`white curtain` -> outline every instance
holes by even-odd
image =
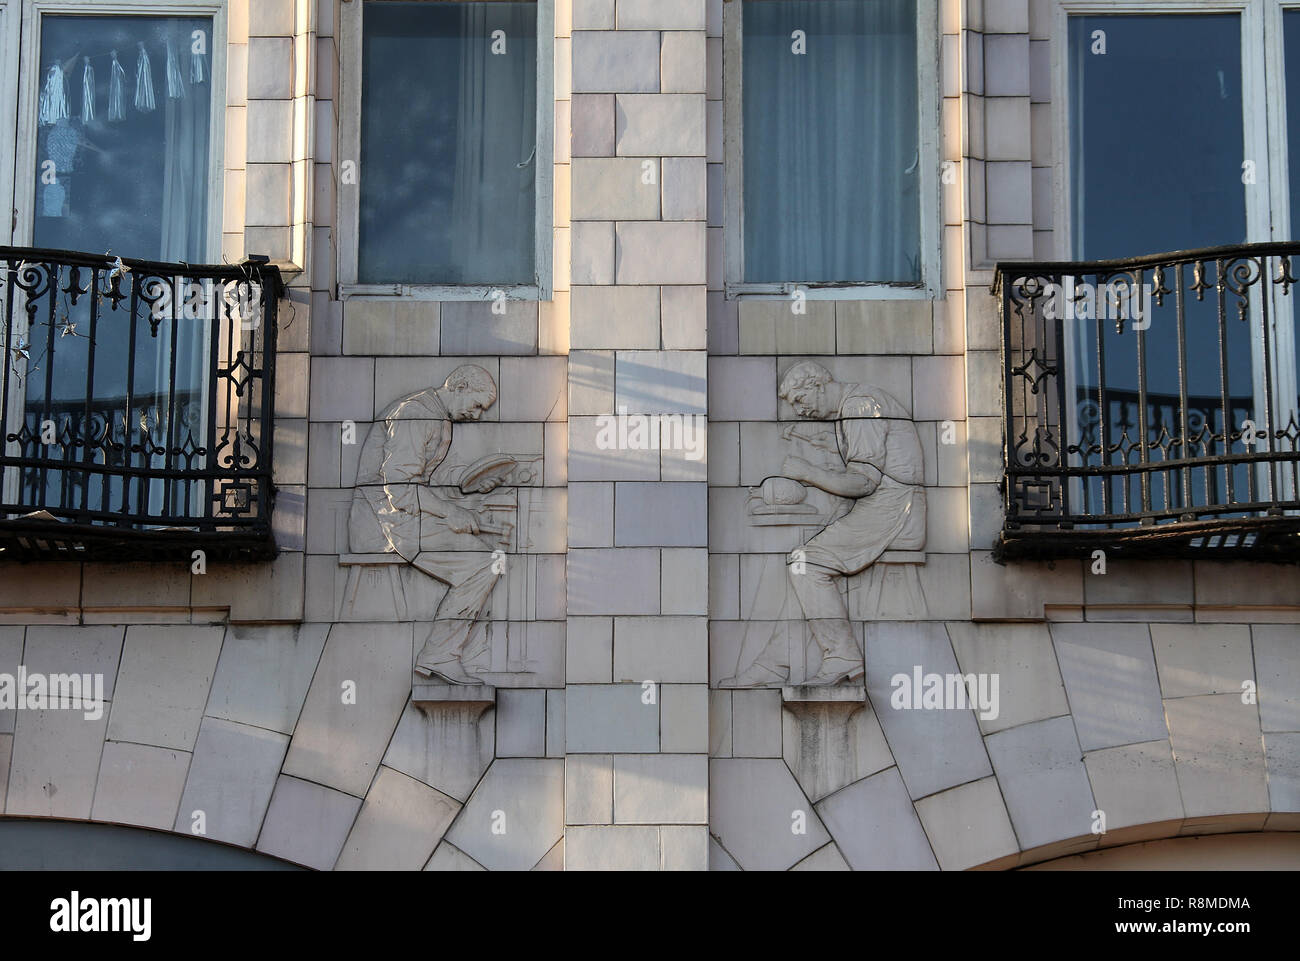
[[[186,97],[178,99],[167,98],[165,71],[156,69],[157,94],[160,108],[164,113],[165,165],[161,202],[161,260],[171,262],[208,263],[218,259],[213,251],[207,250],[211,105],[211,84],[186,84]],[[180,49],[187,78],[190,56],[188,30],[182,30],[172,41]]]
[[[915,0],[746,0],[744,8],[743,86],[744,108],[745,281],[753,282],[916,282],[920,281],[918,96]]]
[[[537,164],[551,159],[536,157],[536,3],[461,3],[460,91],[457,125],[455,175],[451,207],[451,235],[458,238],[453,249],[460,283],[532,283],[535,273],[535,180]]]
[[[192,21],[174,21],[166,24],[164,43],[152,43],[155,98],[161,118],[164,165],[160,202],[160,259],[166,262],[204,264],[219,259],[208,249],[209,169],[212,93],[210,64],[205,56],[203,84],[190,82]],[[211,318],[184,318],[186,285],[195,279],[182,275],[174,308],[178,318],[174,325],[176,345],[175,404],[168,410],[173,326],[169,319],[160,325],[157,336],[145,349],[152,349],[153,382],[150,386],[157,398],[161,441],[185,448],[187,435],[192,433],[194,446],[209,447],[223,439],[208,436],[205,416],[213,386],[209,355]],[[169,505],[160,481],[150,483],[149,502],[152,509],[161,511],[166,503],[171,513],[203,514],[207,492],[202,482],[172,482]],[[184,76],[184,97],[170,97],[165,49],[170,42]],[[223,323],[222,343],[233,337],[232,348],[238,350],[239,324]],[[220,411],[222,421],[229,426],[237,420],[238,410]],[[171,467],[206,467],[201,457],[191,463],[178,460]],[[220,285],[212,287],[216,310],[221,310]],[[153,467],[166,467],[168,459],[160,455],[152,459]]]

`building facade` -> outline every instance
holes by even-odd
[[[0,0],[0,191],[15,199],[0,263],[6,349],[0,660],[0,839],[40,836],[51,853],[131,828],[118,848],[160,864],[238,862],[320,869],[933,869],[1300,864],[1300,461],[1291,211],[1300,194],[1286,151],[1300,104],[1300,5],[1278,0],[415,0]],[[76,708],[52,703],[58,677],[86,679]]]

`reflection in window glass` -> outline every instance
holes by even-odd
[[[46,16],[41,19],[41,89],[34,219],[34,245],[172,262],[208,263],[209,165],[212,99],[210,18]],[[85,97],[88,82],[94,97]]]
[[[1240,18],[1237,14],[1191,15],[1116,15],[1071,17],[1069,25],[1071,193],[1074,257],[1090,261],[1246,242],[1245,187],[1241,179],[1244,142]]]
[[[536,4],[523,2],[396,3],[371,1],[364,8],[358,281],[365,283],[452,284],[531,284],[535,282],[535,181],[537,164],[550,158],[536,158]]]

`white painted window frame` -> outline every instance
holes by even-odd
[[[1291,224],[1288,133],[1282,16],[1285,10],[1300,10],[1300,0],[1274,0],[1266,5],[1264,13],[1265,75],[1275,78],[1275,95],[1266,98],[1267,126],[1270,133],[1269,196],[1271,200],[1270,218],[1272,239],[1282,241],[1295,239],[1294,231],[1299,225]],[[1297,396],[1300,391],[1300,373],[1297,369],[1297,348],[1294,323],[1277,324],[1279,318],[1290,319],[1298,309],[1295,292],[1287,299],[1274,289],[1270,315],[1274,324],[1275,365],[1274,376],[1278,401],[1275,406],[1275,428],[1284,426],[1292,415],[1300,422]],[[1290,489],[1290,481],[1283,471],[1281,496],[1294,497],[1296,492]],[[1300,103],[1289,107],[1300,112]],[[1300,57],[1300,49],[1292,52]]]
[[[1055,148],[1053,164],[1054,246],[1058,261],[1075,261],[1070,186],[1070,126],[1068,28],[1070,16],[1117,14],[1192,14],[1237,13],[1241,18],[1244,159],[1256,159],[1256,186],[1265,188],[1246,191],[1247,241],[1290,240],[1285,93],[1281,13],[1285,9],[1300,9],[1300,0],[1057,0],[1051,45]],[[1278,424],[1284,424],[1294,407],[1297,387],[1295,325],[1274,323],[1273,336],[1274,411]],[[1259,299],[1255,299],[1252,344],[1256,410],[1264,411],[1263,348]],[[1294,304],[1282,301],[1279,292],[1272,290],[1270,317],[1289,316]],[[1269,77],[1276,78],[1270,92]]]
[[[938,22],[938,0],[917,0],[918,92],[921,180],[920,240],[923,276],[919,284],[806,282],[795,281],[758,283],[744,282],[743,87],[743,4],[737,0],[724,3],[724,146],[725,216],[724,237],[725,291],[726,299],[782,299],[801,289],[808,300],[930,300],[942,296],[941,262],[940,103],[939,87],[942,46]]]
[[[445,284],[363,284],[358,282],[360,192],[358,186],[339,184],[337,204],[338,294],[340,300],[401,298],[418,301],[490,301],[504,295],[506,300],[549,301],[553,295],[554,224],[553,219],[555,108],[554,59],[555,55],[554,0],[535,0],[537,8],[536,154],[535,159],[535,275],[533,284],[469,285]],[[358,179],[364,175],[359,162],[361,147],[361,71],[363,51],[363,0],[350,0],[340,6],[341,70],[340,160],[357,163]],[[428,2],[455,3],[465,0],[424,0]]]
[[[1271,137],[1269,196],[1274,199],[1273,208],[1270,212],[1273,239],[1279,241],[1293,240],[1293,226],[1290,222],[1289,173],[1289,155],[1291,151],[1287,136],[1287,111],[1284,61],[1283,13],[1287,10],[1300,10],[1300,0],[1274,0],[1265,6],[1264,23],[1265,60],[1263,67],[1266,76],[1276,78],[1274,95],[1267,98],[1268,130],[1277,134]],[[1279,204],[1276,198],[1285,198],[1288,202]],[[1300,103],[1293,107],[1300,112]]]
[[[6,245],[13,243],[13,230],[17,222],[17,202],[14,190],[15,141],[21,4],[12,0],[0,0],[0,219],[0,242]],[[19,483],[18,471],[10,469],[0,472],[0,486],[7,501],[13,502]],[[20,391],[11,388],[7,392],[9,396],[0,398],[12,419],[19,404]],[[0,438],[0,449],[10,456],[17,455],[18,442],[6,443]],[[0,358],[1,364],[8,358]]]
[[[16,197],[14,191],[14,171],[16,115],[21,4],[12,0],[0,0],[0,219],[0,243],[11,244],[17,217]]]
[[[17,150],[0,157],[0,164],[14,163],[14,204],[18,218],[13,240],[20,245],[30,245],[33,234],[37,155],[37,115],[42,78],[39,71],[41,17],[49,15],[212,17],[211,58],[211,92],[212,100],[209,163],[207,251],[204,260],[215,264],[221,260],[227,88],[227,0],[22,0],[21,75],[18,80]]]

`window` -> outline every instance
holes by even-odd
[[[1095,260],[1246,243],[1249,239],[1246,184],[1242,164],[1252,154],[1245,141],[1241,14],[1208,13],[1079,15],[1069,21],[1070,97],[1070,214],[1072,258]],[[1246,420],[1259,424],[1263,398],[1256,398],[1252,342],[1257,325],[1242,323],[1224,325],[1224,351],[1217,350],[1219,328],[1216,298],[1185,297],[1180,322],[1173,322],[1174,301],[1149,306],[1151,324],[1142,333],[1146,364],[1137,362],[1138,339],[1127,325],[1099,324],[1087,317],[1068,319],[1068,393],[1075,398],[1085,448],[1074,457],[1079,464],[1105,461],[1099,449],[1135,432],[1140,373],[1148,407],[1148,430],[1181,440],[1182,386],[1191,419],[1223,438]],[[1177,473],[1157,472],[1151,476],[1155,504],[1203,504],[1214,497],[1214,472],[1195,472],[1193,489],[1185,492]],[[1090,477],[1075,494],[1094,509],[1110,499],[1112,512],[1130,476]],[[1235,488],[1244,492],[1251,467],[1242,462],[1233,469]],[[1163,460],[1180,454],[1152,436],[1152,454]],[[1162,135],[1134,137],[1155,118]],[[1106,404],[1103,418],[1096,404],[1104,381]],[[1159,105],[1153,117],[1139,102]],[[1227,405],[1222,401],[1221,378],[1227,382]]]
[[[218,0],[23,0],[0,0],[0,110],[5,126],[0,176],[15,210],[0,253],[0,546],[3,556],[183,556],[196,544],[229,556],[265,554],[270,548],[270,436],[278,272],[262,264],[192,268],[220,259],[222,158],[225,123],[225,3]]]
[[[31,0],[23,8],[21,67],[7,98],[19,104],[14,193],[16,243],[159,261],[205,263],[218,259],[220,248],[221,155],[225,96],[225,20],[221,3],[132,4],[128,13],[120,3]],[[12,2],[0,21],[17,20],[19,6]]]
[[[478,299],[500,290],[519,298],[549,297],[550,279],[553,102],[552,97],[552,0],[364,0],[343,11],[352,20],[345,76],[358,78],[344,90],[343,161],[355,158],[356,178],[341,187],[341,281],[344,295],[403,294],[440,299]]]
[[[134,4],[130,13],[121,13],[121,4],[34,0],[23,7],[21,64],[9,96],[0,91],[0,99],[19,103],[13,241],[19,245],[159,262],[204,264],[220,259],[221,152],[225,97],[225,29],[221,3]],[[89,357],[89,301],[70,302],[60,316],[19,318],[12,335],[29,346],[10,364],[13,376],[7,396],[11,425],[24,416],[43,422],[68,405],[86,401]],[[160,331],[131,348],[130,338],[99,335],[94,356],[99,366],[92,405],[116,392],[125,397],[125,370],[134,369],[136,398],[175,396],[199,403],[209,390],[207,331],[202,321]],[[40,349],[41,321],[58,324],[57,348]],[[17,21],[19,6],[13,3],[0,19]]]
[[[1291,241],[1290,212],[1297,199],[1286,171],[1285,137],[1300,120],[1300,95],[1285,99],[1300,83],[1300,46],[1295,46],[1297,5],[1269,0],[1208,1],[1175,9],[1160,3],[1133,3],[1118,12],[1072,7],[1068,22],[1069,257],[1085,261],[1254,242]],[[1280,429],[1299,416],[1293,301],[1274,285],[1267,302],[1253,298],[1251,322],[1226,325],[1221,351],[1216,306],[1210,298],[1187,296],[1182,326],[1162,321],[1173,306],[1154,305],[1143,341],[1150,359],[1143,372],[1149,402],[1181,417],[1181,392],[1186,393],[1189,421],[1205,420],[1225,451],[1244,422]],[[1072,396],[1096,396],[1102,371],[1097,351],[1104,352],[1110,389],[1137,391],[1137,339],[1108,332],[1102,345],[1075,324],[1070,380]],[[1236,466],[1236,488],[1245,490],[1252,468]],[[1286,68],[1271,76],[1265,64],[1279,55]],[[1178,356],[1184,339],[1185,365],[1168,362]],[[1208,491],[1192,490],[1193,501],[1211,496]],[[1113,436],[1121,436],[1118,423],[1108,425]],[[1270,329],[1261,327],[1266,309]],[[1156,431],[1166,418],[1153,418]]]
[[[911,0],[745,0],[727,5],[728,75],[726,97],[728,209],[727,266],[729,294],[771,294],[804,286],[810,296],[930,296],[938,287],[937,33],[933,2]]]

